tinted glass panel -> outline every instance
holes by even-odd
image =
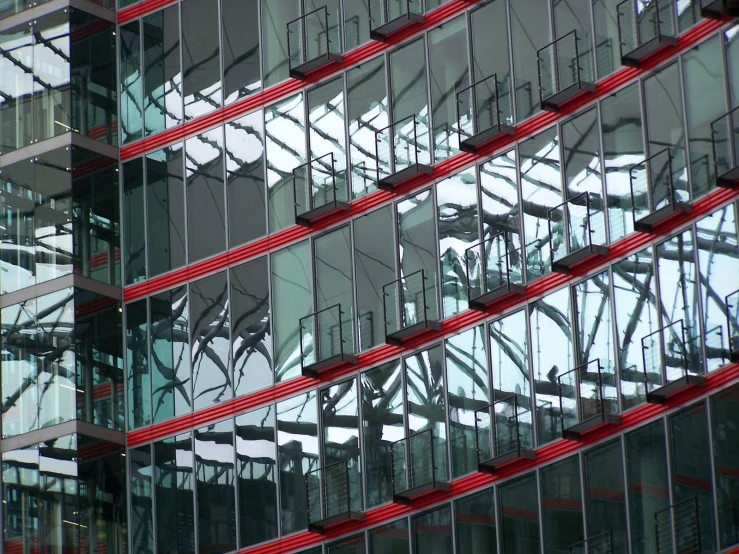
[[[614,554],[621,554],[628,551],[626,531],[626,508],[623,466],[622,461],[622,448],[620,439],[591,450],[584,455],[585,473],[585,487],[588,533],[591,538],[607,532],[612,532]]]
[[[330,328],[324,330],[330,337],[326,339],[323,332],[319,331],[321,339],[326,341],[323,346],[329,347],[323,351],[350,353],[354,352],[353,321],[353,295],[350,227],[347,225],[318,238],[314,242],[316,297],[316,311],[327,310],[318,321]],[[337,310],[332,307],[340,306],[340,319],[336,316]]]
[[[516,108],[517,120],[521,121],[539,111],[539,95],[538,91],[539,81],[537,59],[537,51],[551,41],[551,26],[548,15],[549,8],[547,0],[509,0],[513,53],[513,63],[515,79]],[[529,17],[535,13],[539,17]]]
[[[491,488],[469,496],[455,502],[455,521],[456,551],[460,553],[477,554],[497,554],[495,502],[494,488]]]
[[[528,338],[525,309],[495,321],[490,324],[490,347],[491,371],[493,390],[491,401],[501,400],[509,396],[513,393],[531,398],[528,348],[527,344]]]
[[[128,384],[128,421],[129,429],[134,429],[151,424],[151,376],[149,364],[148,339],[148,319],[147,300],[143,299],[126,305],[126,353]]]
[[[121,145],[137,140],[142,137],[143,115],[143,97],[141,67],[141,36],[140,21],[135,21],[119,27],[120,77],[120,89]],[[0,67],[6,65],[0,61]]]
[[[221,0],[221,20],[223,68],[224,76],[224,93],[226,105],[251,94],[261,88],[260,63],[260,52],[258,0]]]
[[[328,554],[365,554],[365,538],[363,533],[340,541],[332,544],[327,545],[326,549]]]
[[[548,466],[541,470],[541,513],[544,541],[544,551],[553,554],[570,554],[570,545],[584,540],[582,505],[580,482],[579,456],[574,456],[561,462]]]
[[[711,417],[714,461],[715,465],[720,544],[722,548],[739,543],[739,522],[737,518],[739,506],[739,428],[733,423],[739,420],[739,387],[735,386],[727,390],[717,394],[711,398]]]
[[[125,264],[124,269],[124,280],[126,284],[132,284],[146,278],[145,229],[144,186],[143,159],[136,159],[122,164],[123,181],[123,195],[124,231],[123,244]]]
[[[195,552],[195,540],[194,525],[195,521],[194,500],[194,485],[193,478],[194,464],[191,433],[188,433],[154,443],[155,475],[157,508],[156,517],[157,539],[157,554],[167,554],[173,552]]]
[[[130,523],[131,535],[131,549],[142,554],[150,554],[154,553],[153,502],[153,463],[150,444],[142,447],[129,450],[128,454],[130,462],[130,497],[131,519]]]
[[[453,550],[452,528],[451,515],[451,507],[448,505],[438,509],[413,517],[414,546],[416,552],[423,552],[431,554],[452,554]]]
[[[184,77],[183,90],[185,109],[185,118],[189,119],[209,112],[221,106],[222,102],[222,91],[221,80],[218,8],[218,3],[208,0],[183,0],[181,4],[182,8],[183,72]]]
[[[410,546],[408,532],[408,519],[402,519],[386,525],[369,530],[369,554],[410,554]]]
[[[503,552],[514,552],[518,554],[536,554],[540,553],[539,538],[538,505],[536,489],[537,488],[536,475],[528,476],[507,484],[499,488],[500,513],[502,548]]]
[[[287,24],[300,16],[300,3],[296,0],[291,0],[276,2],[265,0],[261,0],[262,34],[265,40],[262,45],[264,83],[265,87],[275,84],[289,77]]]

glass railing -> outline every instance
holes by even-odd
[[[295,198],[295,218],[297,224],[310,225],[313,220],[319,217],[338,209],[348,209],[346,176],[345,172],[337,172],[335,159],[333,153],[329,153],[300,166],[293,170],[293,178]]]
[[[739,289],[727,296],[725,300],[726,308],[728,336],[729,352],[729,357],[732,362],[739,362]]]
[[[392,187],[420,172],[430,172],[429,166],[431,159],[428,143],[429,138],[427,125],[420,120],[418,116],[414,114],[396,122],[376,132],[375,137],[376,145],[377,175],[378,187],[385,188]]]
[[[414,273],[391,282],[383,287],[383,296],[384,318],[387,342],[393,343],[393,339],[402,339],[409,330],[415,332],[419,331],[423,328],[432,327],[437,321],[436,287],[431,277],[427,277],[424,270],[420,270]]]
[[[587,34],[573,30],[560,38],[540,49],[537,54],[539,77],[540,97],[543,109],[556,108],[576,94],[585,89],[594,90],[594,69],[590,41]]]
[[[530,405],[530,400],[520,395],[514,394],[476,411],[475,412],[475,433],[478,464],[482,469],[486,468],[493,469],[498,465],[520,458],[534,459],[535,455],[534,451],[533,424],[534,417]]]
[[[614,373],[606,373],[599,359],[594,359],[559,376],[558,381],[562,434],[564,438],[578,439],[582,433],[602,423],[619,424],[620,420],[618,414],[618,390],[616,386]]]
[[[399,30],[409,24],[423,21],[423,7],[422,0],[369,0],[368,6],[369,10],[370,28],[372,38],[376,40],[382,40],[386,39],[388,35]]]
[[[348,461],[343,460],[309,472],[305,475],[308,524],[314,529],[321,532],[324,525],[346,519],[362,520],[362,516],[354,509],[361,506],[361,493],[358,474],[352,478],[352,473],[356,473],[356,469],[350,467]]]
[[[557,272],[560,268],[567,272],[570,267],[592,254],[606,255],[608,251],[605,246],[607,242],[606,232],[605,217],[602,207],[602,197],[589,192],[584,192],[564,203],[548,210],[547,215],[550,246],[552,254],[552,269]]]
[[[654,226],[676,211],[690,212],[689,206],[679,200],[682,192],[675,188],[672,155],[669,149],[665,149],[632,166],[629,171],[634,226],[637,231],[651,232]]]
[[[711,127],[713,155],[716,171],[718,185],[736,189],[739,179],[739,107],[731,111],[712,122]]]
[[[299,323],[300,333],[300,342],[301,364],[304,373],[317,371],[335,363],[344,361],[352,363],[353,350],[354,352],[351,314],[346,314],[341,305],[337,304],[300,319]]]
[[[617,16],[622,62],[626,65],[637,65],[646,57],[665,44],[674,44],[674,38],[677,34],[676,19],[673,0],[626,0],[617,5]]]
[[[701,554],[701,538],[699,520],[699,504],[696,497],[692,497],[655,513],[655,528],[656,550],[657,554],[692,553]]]
[[[463,151],[475,151],[476,147],[502,133],[510,134],[514,133],[512,107],[508,79],[499,79],[496,73],[459,91],[456,96],[457,108],[457,118],[460,147]]]
[[[608,531],[599,535],[595,536],[583,541],[570,545],[569,550],[570,554],[614,554],[614,544],[612,532]]]
[[[300,78],[310,71],[330,61],[339,61],[342,50],[341,43],[339,19],[339,10],[323,6],[296,19],[291,21],[287,25],[289,64],[291,76]]]
[[[468,279],[467,284],[468,299],[470,308],[484,310],[489,303],[510,292],[521,294],[525,293],[523,262],[520,248],[516,247],[510,234],[503,232],[475,244],[465,250],[465,268]]]
[[[424,488],[437,488],[446,485],[445,473],[440,466],[444,461],[438,459],[437,444],[438,437],[434,435],[433,429],[429,429],[413,434],[392,443],[391,448],[392,483],[394,496],[412,492]]]

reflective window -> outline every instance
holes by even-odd
[[[454,502],[455,522],[455,534],[456,552],[470,554],[497,554],[495,499],[494,489],[491,487],[487,489]]]
[[[365,538],[364,533],[333,543],[327,545],[326,550],[328,554],[365,554],[366,549],[365,546]]]
[[[153,554],[154,550],[153,503],[154,472],[151,445],[146,446],[128,450],[128,455],[130,466],[130,511],[131,515],[130,528],[131,532],[130,539],[132,551],[143,554]]]
[[[224,104],[228,105],[261,89],[260,60],[260,34],[258,0],[221,0],[221,21],[224,92]]]
[[[236,515],[234,479],[234,424],[232,418],[194,431],[195,459],[195,473],[197,484],[198,541],[200,551],[219,554],[236,550]]]
[[[475,410],[483,408],[489,401],[489,393],[484,326],[480,325],[447,339],[445,345],[452,468],[452,476],[457,477],[477,470],[478,457],[476,448],[475,421]]]
[[[522,121],[539,111],[539,80],[537,58],[537,51],[551,41],[551,24],[548,17],[549,9],[549,0],[509,0],[511,27],[511,36],[513,48],[513,64],[515,79],[514,87],[516,98],[516,105],[517,121]],[[540,17],[531,17],[531,14],[538,14]]]
[[[478,204],[476,174],[474,167],[436,183],[438,218],[439,248],[442,280],[441,287],[442,294],[443,316],[447,318],[468,308],[468,279],[465,261],[465,250],[478,241],[479,235]]]
[[[154,13],[143,18],[144,40],[144,105],[146,132],[147,136],[178,125],[183,122],[183,105],[182,86],[183,74],[181,68],[179,3]]]
[[[413,520],[414,548],[416,552],[420,552],[438,554],[453,554],[453,538],[451,515],[451,507],[447,505],[440,508],[415,516]]]
[[[273,361],[271,320],[270,315],[268,262],[266,256],[235,267],[230,270],[231,343],[232,351],[234,396],[238,396],[270,386],[273,381]]]
[[[613,541],[613,554],[622,554],[628,552],[626,529],[626,505],[621,441],[618,439],[584,453],[584,472],[586,503],[587,525],[589,537],[595,537],[604,533],[611,532]]]
[[[410,554],[410,546],[408,532],[408,520],[404,518],[383,526],[373,528],[369,532],[369,554]]]
[[[393,206],[386,206],[375,211],[354,219],[354,258],[356,277],[357,312],[359,335],[359,349],[366,350],[384,342],[385,332],[383,305],[383,286],[393,281],[396,275],[396,260],[394,244]]]
[[[528,340],[526,310],[521,310],[490,323],[490,354],[493,391],[491,402],[501,400],[514,393],[530,399],[531,395],[528,348],[527,344]]]
[[[429,104],[427,92],[427,83],[425,47],[425,40],[421,38],[394,51],[389,56],[392,123],[398,122],[413,115],[417,115],[417,147],[419,151],[419,159],[428,160],[430,151],[429,142]]]
[[[510,63],[508,33],[508,22],[505,0],[493,0],[470,12],[470,29],[472,44],[472,68],[473,82],[477,82],[495,74],[502,85],[503,93],[510,95]],[[523,88],[516,91],[521,92],[525,95]],[[497,55],[489,55],[493,51]]]
[[[134,21],[119,27],[120,104],[120,117],[121,137],[120,142],[124,145],[143,137],[143,82],[141,70],[141,21]],[[6,145],[0,145],[5,151]],[[3,62],[0,62],[0,67],[4,66]]]
[[[205,114],[222,106],[222,94],[220,49],[219,38],[218,3],[211,0],[181,0],[182,24],[182,41],[184,114],[186,120]],[[245,19],[242,12],[240,19]]]
[[[186,260],[185,213],[185,193],[183,177],[183,153],[182,142],[146,156],[147,210],[147,235],[149,276],[153,277],[184,265]]]
[[[2,271],[0,279],[0,295],[37,284],[35,253],[36,233],[34,228],[35,198],[35,165],[32,160],[24,160],[2,168],[0,175],[0,186],[2,190],[0,205],[0,267]],[[137,197],[137,187],[141,185],[134,180],[131,189],[124,189],[124,201],[136,202],[131,197]],[[143,247],[139,242],[139,236],[132,234],[129,243],[124,236],[124,249],[137,249]]]
[[[185,164],[187,192],[188,250],[190,263],[196,262],[226,249],[226,229],[224,167],[224,147],[223,128],[219,127],[186,141],[185,146]],[[205,221],[208,226],[208,233],[201,232]]]
[[[236,417],[236,462],[239,513],[240,549],[277,537],[278,524],[277,519],[276,450],[275,406],[268,406]]]
[[[308,528],[305,475],[309,472],[318,469],[320,465],[319,454],[317,412],[315,390],[278,403],[277,404],[278,445],[279,451],[280,483],[281,531],[284,535]]]
[[[442,160],[458,152],[457,111],[456,92],[469,85],[469,69],[467,63],[467,45],[468,41],[466,16],[462,15],[436,28],[429,32],[429,75],[431,86],[431,98],[435,160]]]
[[[296,0],[290,0],[277,2],[266,0],[261,0],[261,23],[264,40],[261,45],[263,64],[264,87],[268,87],[289,78],[287,24],[300,16],[300,3]]]
[[[739,500],[739,427],[735,423],[739,418],[739,387],[735,386],[717,394],[711,398],[711,417],[715,479],[716,483],[715,487],[717,499],[720,546],[724,548],[739,543],[739,522],[737,515]]]
[[[299,329],[299,320],[313,312],[313,303],[311,257],[309,242],[303,241],[271,255],[273,328],[274,335],[275,381],[280,382],[300,375],[301,369]]]
[[[301,93],[267,108],[265,114],[267,169],[268,204],[269,214],[269,230],[272,234],[295,224],[295,202],[292,170],[305,163],[305,120],[303,97]],[[281,7],[286,2],[279,2]]]
[[[593,0],[593,16],[595,27],[594,33],[595,37],[597,78],[602,79],[621,68],[620,38],[618,25],[617,6],[623,0]]]
[[[351,188],[354,199],[376,190],[377,167],[376,140],[375,133],[388,125],[388,97],[386,87],[384,55],[347,70],[347,115],[349,132]]]
[[[580,475],[579,457],[576,455],[542,469],[540,475],[541,497],[541,511],[544,545],[544,552],[555,554],[569,554],[571,545],[584,540],[583,520]]]
[[[726,53],[727,65],[727,79],[729,83],[730,107],[734,108],[739,106],[739,69],[738,71],[739,63],[739,26],[732,26],[724,32],[724,48]]]
[[[143,299],[126,305],[126,366],[128,382],[128,429],[134,429],[151,424],[151,374],[149,365],[148,338],[148,319],[147,300]]]
[[[605,217],[602,210],[603,198],[602,172],[600,161],[600,150],[598,113],[594,108],[562,124],[562,133],[565,181],[567,199],[572,199],[577,195],[585,192],[590,193],[591,207],[591,219],[590,223],[593,240],[605,241]]]
[[[574,288],[577,329],[578,335],[577,339],[578,365],[586,364],[596,359],[600,360],[600,366],[604,369],[603,391],[604,397],[614,402],[614,409],[618,404],[618,394],[615,388],[615,363],[613,347],[612,316],[609,283],[609,272],[604,272],[578,284]]]
[[[361,374],[361,395],[363,424],[366,502],[368,508],[390,501],[392,496],[391,444],[405,437],[402,387],[403,386],[399,360],[395,360]]]
[[[152,397],[153,417],[155,423],[192,411],[191,392],[189,341],[189,316],[187,302],[187,287],[184,286],[150,297],[150,340],[151,362],[153,367],[152,384]]]
[[[664,420],[660,420],[625,435],[626,459],[626,468],[631,536],[631,548],[633,553],[644,554],[656,554],[655,521],[653,514],[668,507],[670,503],[667,470],[667,461]]]
[[[369,34],[370,24],[369,3],[359,2],[345,2],[342,3],[344,18],[344,28],[345,50],[348,51],[371,40]]]
[[[307,93],[310,154],[311,161],[332,153],[335,173],[336,197],[340,200],[347,200],[347,189],[345,184],[346,164],[345,109],[343,82],[343,78],[338,78],[311,90]]]
[[[226,169],[228,202],[229,242],[231,248],[264,236],[267,231],[265,191],[265,171],[263,117],[262,111],[257,111],[225,125],[226,143]]]
[[[230,364],[230,329],[227,272],[220,273],[190,284],[190,315],[192,339],[192,374],[194,410],[198,410],[233,398],[233,388]]]
[[[514,552],[518,554],[536,554],[540,553],[539,536],[539,522],[537,492],[537,481],[535,473],[508,483],[499,488],[500,517],[502,552]]]
[[[192,436],[190,432],[154,443],[156,499],[157,554],[166,554],[172,552],[195,552],[195,535],[194,486],[193,478],[194,464],[192,442]]]

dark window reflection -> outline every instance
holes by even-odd
[[[257,91],[261,88],[260,63],[259,21],[258,0],[221,0],[222,38],[222,48],[224,75],[224,105],[230,104]]]
[[[230,269],[230,300],[231,313],[234,395],[238,396],[270,386],[273,380],[273,358],[270,321],[269,281],[267,258],[263,257]]]
[[[739,456],[737,456],[737,445],[739,445],[739,428],[734,422],[739,421],[739,387],[735,386],[717,394],[711,398],[711,415],[713,451],[716,476],[716,489],[718,508],[719,532],[721,549],[739,543],[739,522],[736,517],[739,506]]]
[[[195,522],[193,469],[194,465],[192,443],[192,436],[190,432],[154,443],[156,502],[157,554],[169,554],[173,552],[195,552],[195,535],[194,526]]]
[[[124,278],[126,284],[132,284],[146,278],[145,231],[144,184],[143,159],[136,159],[122,164],[123,182],[123,211],[125,215],[123,245],[125,259]]]
[[[212,111],[222,105],[222,94],[221,79],[218,10],[218,3],[211,0],[184,0],[181,4],[182,13],[183,69],[183,91],[185,108],[185,119],[190,119]]]
[[[456,552],[470,554],[497,554],[495,502],[494,488],[490,488],[464,498],[455,502],[455,518]]]
[[[121,145],[140,139],[143,135],[142,131],[143,123],[143,82],[141,68],[141,21],[135,21],[119,27],[120,100],[121,130]],[[0,62],[0,66],[5,65]]]
[[[190,285],[190,317],[192,337],[192,364],[194,409],[197,410],[233,398],[233,388],[230,367],[230,333],[228,288],[226,271],[218,274],[198,281]]]
[[[277,510],[275,406],[268,406],[236,417],[236,439],[237,477],[239,501],[240,548],[245,548],[251,545],[277,538]]]
[[[628,552],[626,529],[626,505],[621,441],[618,439],[600,447],[591,450],[584,455],[585,493],[586,497],[588,534],[591,538],[607,532],[612,532],[614,554],[622,554]]]
[[[126,305],[126,366],[128,382],[128,421],[129,429],[134,429],[151,424],[151,374],[149,362],[148,342],[148,302],[146,298]]]
[[[364,533],[327,545],[326,549],[328,554],[365,554],[366,549],[365,546],[365,536]]]
[[[514,552],[518,554],[536,554],[540,553],[539,536],[539,525],[536,476],[532,474],[500,487],[499,492],[502,545],[503,552]]]
[[[453,554],[453,548],[451,512],[451,506],[447,505],[438,509],[413,517],[414,547],[417,552],[423,552],[437,554]]]
[[[380,527],[373,528],[369,532],[369,554],[410,554],[410,548],[407,519],[402,519]]]
[[[132,551],[143,554],[153,554],[154,550],[153,523],[153,489],[154,483],[152,449],[151,444],[134,449],[130,449],[128,453],[130,468],[130,494],[131,520],[130,524],[131,534],[130,540]]]
[[[570,546],[584,539],[582,505],[580,477],[579,456],[574,456],[561,462],[548,466],[541,471],[541,513],[545,552],[555,554],[570,554]]]

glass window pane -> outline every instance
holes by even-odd
[[[383,286],[393,281],[396,277],[396,259],[394,245],[393,218],[393,206],[386,206],[375,211],[354,219],[354,256],[356,272],[357,315],[358,321],[360,349],[365,350],[385,342],[385,331],[383,305]]]
[[[476,471],[478,462],[476,446],[475,425],[475,410],[483,408],[489,401],[489,391],[484,326],[480,325],[445,340],[445,348],[450,426],[450,438],[452,453],[452,476],[455,477]]]
[[[469,68],[466,62],[468,37],[467,33],[466,16],[459,16],[429,32],[429,68],[430,76],[435,160],[442,160],[458,152],[457,113],[456,92],[469,85]]]
[[[194,410],[202,409],[224,401],[230,400],[233,396],[233,389],[230,366],[230,335],[227,272],[220,273],[190,284],[190,315],[192,338],[192,362]]]
[[[223,421],[194,431],[195,445],[195,464],[197,488],[198,538],[200,550],[215,554],[222,554],[236,549],[236,518],[234,476],[234,423],[232,419]]]
[[[601,129],[603,141],[608,211],[610,225],[611,241],[615,241],[633,232],[633,224],[630,176],[630,168],[634,165],[642,162],[644,158],[643,135],[639,89],[638,84],[633,84],[608,97],[601,102]]]
[[[417,136],[419,155],[420,160],[430,160],[427,83],[425,47],[425,40],[421,38],[394,51],[389,55],[392,122],[398,122],[413,115],[417,116],[418,125],[417,130]]]
[[[519,402],[526,398],[530,401],[531,395],[528,350],[528,335],[526,323],[526,310],[521,310],[490,323],[490,352],[493,392],[491,402],[501,400],[513,394],[520,395]]]
[[[371,40],[369,34],[370,24],[368,4],[362,2],[355,2],[344,0],[343,4],[344,22],[345,51],[351,50]]]
[[[234,396],[238,396],[270,386],[273,381],[273,357],[270,322],[269,283],[268,260],[265,256],[230,269],[230,304],[231,314],[233,374],[234,378]]]
[[[0,269],[2,273],[0,280],[0,294],[5,294],[36,284],[36,276],[37,270],[35,256],[36,235],[34,227],[35,165],[32,160],[24,160],[3,168],[0,174],[0,182],[3,192],[0,202]],[[131,190],[124,187],[124,201],[130,201],[137,205],[139,200],[137,188],[141,184],[135,182]],[[142,248],[138,236],[131,236],[128,241],[123,241],[126,252]]]
[[[319,332],[320,338],[328,341],[331,346],[326,350],[336,353],[354,353],[353,320],[353,294],[350,226],[346,225],[336,230],[321,236],[314,241],[316,296],[316,311],[327,310],[318,321],[329,326],[329,339]],[[340,309],[340,321],[336,310],[331,308],[338,305]],[[338,341],[339,337],[342,342],[340,351]],[[335,327],[340,325],[340,329]]]
[[[499,495],[502,547],[503,552],[521,554],[540,554],[539,524],[536,475],[532,474],[499,487]]]
[[[476,172],[474,167],[436,183],[436,190],[438,211],[439,245],[442,281],[441,287],[443,298],[443,317],[448,318],[468,308],[468,279],[465,261],[465,250],[479,239],[478,206]]]
[[[149,364],[148,339],[148,302],[146,298],[126,305],[126,352],[128,384],[128,425],[131,430],[151,424],[151,376]]]
[[[613,541],[613,554],[623,554],[628,552],[626,529],[626,506],[621,441],[619,439],[586,452],[584,456],[585,472],[585,486],[588,532],[590,537],[594,537],[604,533],[611,532]]]
[[[123,213],[125,214],[124,225],[125,234],[123,243],[125,264],[124,271],[125,276],[124,280],[126,284],[132,284],[144,279],[146,275],[145,234],[144,184],[143,159],[139,158],[122,164],[123,182]]]
[[[32,71],[17,62],[21,60],[33,62],[33,35],[31,26],[27,25],[22,27],[4,31],[0,39],[0,47],[2,51],[0,58],[0,71],[4,77],[0,87],[4,100],[0,107],[0,151],[4,154],[30,144],[33,140],[33,95],[35,87]],[[132,38],[129,32],[122,38],[127,42]],[[130,55],[121,50],[121,56]],[[136,54],[130,54],[134,58]],[[121,73],[122,79],[125,74]]]
[[[299,320],[313,312],[313,303],[311,257],[310,246],[307,240],[277,252],[271,256],[272,288],[272,308],[274,315],[275,381],[280,382],[300,375],[301,369],[299,331]]]
[[[147,206],[147,232],[149,276],[153,277],[182,266],[186,264],[185,211],[185,193],[183,177],[183,153],[182,142],[146,156]]]
[[[558,385],[558,377],[574,368],[569,289],[565,288],[534,302],[530,307],[530,323],[532,346],[532,360],[536,399],[539,445],[561,438],[560,411],[560,401]]]
[[[278,2],[267,0],[261,0],[261,24],[264,41],[261,45],[263,57],[263,66],[264,86],[268,87],[289,78],[287,24],[300,16],[300,3],[296,0],[286,0]]]
[[[150,444],[142,447],[129,450],[128,454],[130,462],[130,496],[131,518],[130,524],[131,534],[131,547],[132,551],[143,554],[153,554],[154,550],[153,505],[153,488],[154,482],[153,477],[153,462]]]
[[[237,478],[239,509],[240,548],[245,548],[277,537],[277,511],[275,406],[267,406],[236,417],[236,440]]]
[[[187,189],[188,251],[190,264],[226,250],[225,209],[224,157],[224,143],[223,128],[219,127],[186,141],[186,153],[185,164]],[[203,222],[208,222],[208,233],[202,233]]]
[[[281,510],[281,529],[283,535],[306,529],[308,524],[306,495],[305,476],[308,472],[318,469],[320,464],[319,454],[316,396],[315,390],[277,403],[278,446],[279,450]]]
[[[410,546],[408,532],[408,520],[404,518],[383,526],[374,528],[369,531],[369,554],[410,554]]]
[[[234,247],[264,236],[266,232],[265,169],[264,150],[263,111],[257,111],[225,125],[226,140],[226,166],[228,201],[229,231],[229,246]]]
[[[739,427],[735,423],[739,418],[739,386],[734,386],[711,397],[711,420],[718,510],[720,545],[723,548],[739,543]]]
[[[739,25],[735,25],[724,32],[724,48],[726,53],[730,100],[730,107],[733,108],[739,106],[739,68],[739,39]]]
[[[453,554],[453,547],[451,513],[451,507],[447,505],[429,512],[413,517],[414,546],[414,550],[419,553],[438,554]]]
[[[642,339],[660,329],[656,291],[656,280],[652,248],[650,247],[612,265],[614,284],[614,306],[617,330],[618,365],[621,388],[622,408],[626,410],[645,401],[646,397],[644,367],[642,352]]]
[[[399,359],[361,373],[362,399],[362,409],[364,445],[365,480],[368,508],[390,501],[392,497],[391,443],[401,439],[405,436],[402,385],[402,378]]]
[[[734,204],[729,205],[698,221],[696,225],[701,292],[703,313],[704,345],[707,362],[707,370],[712,371],[723,366],[728,359],[728,350],[732,335],[727,327],[726,308],[726,297],[738,288],[736,277],[739,273],[739,248],[737,240],[737,229],[736,208]],[[735,321],[731,332],[736,333],[736,327],[739,323]]]
[[[144,40],[144,105],[146,132],[147,136],[175,126],[183,121],[182,72],[180,62],[180,30],[179,3],[143,18]]]
[[[442,369],[443,365],[441,345],[439,345],[405,359],[406,385],[406,395],[408,410],[408,427],[410,435],[431,429],[433,434],[433,456],[435,476],[436,480],[448,480],[447,459],[447,442],[444,388]],[[424,453],[422,458],[427,459],[431,455]],[[424,440],[417,444],[427,444]]]
[[[611,377],[604,377],[603,386],[604,397],[614,401],[613,411],[617,411],[617,394],[615,388],[615,362],[613,348],[613,341],[610,290],[608,272],[604,272],[594,277],[578,284],[574,287],[575,295],[575,304],[578,335],[577,340],[578,364],[585,364],[598,358],[603,371]]]
[[[455,518],[456,552],[470,554],[497,554],[495,502],[494,490],[492,487],[459,500],[455,502]]]
[[[701,402],[669,418],[669,423],[671,440],[673,499],[674,504],[697,499],[699,524],[702,552],[715,552],[714,539],[715,520],[713,510],[713,482],[710,459],[710,447],[708,431],[708,416],[705,402]],[[679,518],[674,522],[679,525]]]
[[[686,121],[690,151],[690,172],[692,179],[693,198],[698,198],[715,186],[715,170],[713,159],[711,123],[726,113],[726,93],[724,77],[724,66],[721,54],[720,36],[715,36],[683,54],[683,77],[687,115]]]
[[[498,76],[499,82],[505,84],[504,88],[510,95],[510,69],[508,31],[506,8],[505,0],[494,0],[471,12],[472,57],[473,63],[472,71],[473,75],[473,81],[477,82],[494,74]],[[493,51],[497,55],[489,55]]]
[[[156,488],[156,502],[157,554],[164,554],[175,552],[195,552],[195,546],[194,522],[195,522],[193,469],[194,464],[191,433],[184,434],[154,443],[155,476]]]
[[[523,142],[519,147],[522,196],[524,200],[523,208],[527,266],[527,272],[529,281],[551,272],[551,241],[549,235],[547,211],[562,203],[562,188],[560,172],[559,138],[555,127]]]
[[[135,21],[119,27],[120,79],[120,93],[121,145],[126,144],[142,138],[143,114],[142,106],[143,102],[143,85],[141,60],[141,21]],[[0,67],[5,66],[0,60]]]
[[[293,169],[305,163],[305,148],[304,105],[301,93],[265,109],[265,123],[267,142],[267,158],[269,162],[267,169],[268,203],[269,215],[269,230],[272,234],[295,224],[295,200],[293,178]],[[286,2],[280,2],[281,7]]]
[[[261,89],[260,60],[260,38],[258,0],[221,0],[221,23],[225,105],[228,105]]]
[[[345,112],[343,78],[337,78],[309,91],[307,96],[308,106],[310,160],[333,154],[337,200],[347,200],[347,192],[345,184],[346,157]]]
[[[150,349],[153,368],[152,385],[152,401],[154,422],[158,423],[188,412],[192,410],[189,345],[189,316],[187,302],[187,287],[183,286],[151,297],[150,302]]]
[[[665,439],[666,434],[663,419],[653,423],[625,435],[626,455],[626,467],[632,548],[632,552],[640,554],[656,554],[655,522],[654,513],[669,507],[669,489],[667,473],[667,459]]]
[[[327,545],[326,549],[328,554],[365,554],[365,538],[364,533]]]
[[[211,0],[182,0],[181,5],[182,12],[183,68],[183,91],[185,108],[185,119],[190,119],[207,113],[221,106],[222,100],[218,11],[218,3]],[[245,19],[242,12],[241,21]]]
[[[376,189],[377,166],[376,141],[375,133],[388,125],[388,99],[386,85],[384,55],[347,70],[347,114],[349,131],[351,183],[353,199],[363,196]]]
[[[541,470],[541,513],[544,543],[544,551],[553,554],[569,554],[571,545],[584,540],[582,504],[579,459],[577,455],[555,464],[550,465]]]
[[[602,79],[621,68],[620,41],[617,14],[617,6],[623,0],[593,0],[593,17],[595,25],[596,60],[597,78]]]

